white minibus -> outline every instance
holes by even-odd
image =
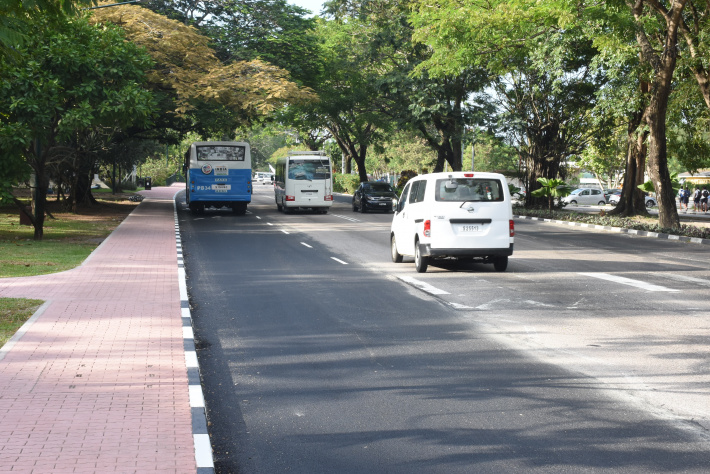
[[[311,209],[316,212],[326,213],[333,203],[332,182],[332,165],[328,156],[322,151],[309,152],[301,151],[292,151],[286,156],[277,160],[274,184],[275,200],[278,210],[288,213],[296,209]]]

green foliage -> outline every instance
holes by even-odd
[[[655,187],[652,181],[653,180],[649,180],[639,185],[638,184],[638,188],[647,193],[650,192],[656,192]],[[673,191],[676,193],[680,190],[681,184],[678,178],[678,173],[671,173],[671,183]]]
[[[540,177],[537,181],[542,187],[531,192],[532,196],[540,198],[543,197],[547,197],[548,201],[549,211],[552,212],[554,198],[560,198],[569,195],[573,189],[572,187],[567,185],[563,180],[553,178],[551,179]]]
[[[335,173],[333,176],[333,184],[334,192],[349,194],[353,194],[355,190],[356,190],[360,183],[359,176],[350,174]]]
[[[395,186],[398,194],[402,194],[401,193],[409,180],[418,175],[417,171],[411,170],[402,171],[399,179]]]

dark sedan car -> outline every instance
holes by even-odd
[[[382,182],[362,182],[355,192],[352,201],[353,211],[359,210],[364,213],[370,210],[380,210],[388,212],[392,212],[398,197],[394,190],[389,184]]]

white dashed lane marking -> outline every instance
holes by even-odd
[[[401,276],[401,275],[396,277],[400,278],[399,279],[414,286],[419,289],[433,295],[446,295],[450,293],[443,290],[437,288],[427,283],[408,276]]]
[[[581,275],[596,278],[630,286],[648,291],[667,292],[678,292],[679,290],[665,287],[623,277],[604,273],[593,273],[578,273]]]

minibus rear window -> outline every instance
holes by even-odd
[[[452,201],[464,202],[465,201],[490,202],[500,202],[504,200],[504,194],[501,182],[496,179],[474,178],[453,178],[449,179],[439,179],[436,181],[435,194],[435,200],[447,202]]]
[[[288,175],[289,179],[302,180],[315,180],[330,179],[330,164],[328,159],[320,160],[290,158],[288,161]]]

